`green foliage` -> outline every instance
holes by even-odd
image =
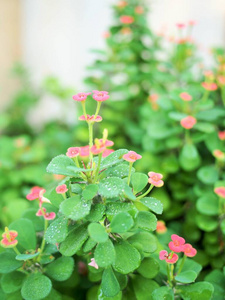
[[[26,300],[36,300],[43,299],[47,296],[48,296],[51,290],[52,286],[51,280],[47,277],[38,273],[28,276],[24,283],[22,287],[21,293],[23,298]]]
[[[112,232],[123,233],[128,231],[133,226],[134,222],[132,218],[129,213],[125,212],[122,212],[114,216],[112,220],[110,225],[111,231]]]
[[[15,259],[16,255],[14,253],[10,252],[2,252],[4,253],[0,253],[0,262],[1,260],[0,268],[0,273],[6,274],[18,269],[19,268],[21,267],[23,263],[20,261],[18,261]]]
[[[68,198],[60,204],[60,210],[64,216],[65,215],[69,220],[69,218],[73,220],[77,220],[81,219],[87,215],[88,215],[89,212],[91,208],[91,202],[87,200],[79,198],[81,197],[79,196],[75,196]]]
[[[179,291],[183,299],[186,300],[192,299],[195,300],[210,300],[212,297],[213,291],[213,287],[210,283],[206,282],[199,282],[191,285],[183,286],[179,287],[180,291]]]
[[[91,223],[88,227],[88,231],[91,238],[95,241],[99,243],[103,243],[107,241],[108,237],[108,236],[107,232],[106,232],[104,227],[98,223]]]
[[[64,257],[62,256],[54,261],[50,264],[47,265],[46,270],[46,274],[53,279],[57,281],[64,281],[68,279],[69,279],[72,274],[74,267],[74,262],[73,258],[69,257]]]
[[[68,223],[68,219],[63,216],[60,216],[60,217],[53,221],[47,229],[45,233],[45,240],[49,243],[55,244],[64,241],[68,233],[68,229],[67,225]]]
[[[13,293],[19,290],[22,286],[23,282],[25,278],[25,274],[22,273],[17,271],[12,272],[7,274],[4,274],[1,278],[1,286],[4,292],[4,293],[9,294]]]
[[[107,240],[107,241],[103,243],[99,243],[95,249],[94,256],[96,262],[99,267],[107,267],[114,263],[116,254],[113,243],[109,240]]]

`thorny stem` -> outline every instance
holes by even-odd
[[[140,196],[135,199],[138,200],[139,200],[144,197],[153,189],[154,185],[152,183],[149,188],[145,193]]]

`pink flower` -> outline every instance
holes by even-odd
[[[186,27],[187,26],[183,23],[177,23],[176,25],[178,29],[182,29]]]
[[[72,147],[68,148],[66,155],[71,158],[78,156],[80,152],[80,148],[78,147]]]
[[[95,145],[92,146],[91,151],[94,155],[96,155],[105,151],[106,149],[106,147],[110,147],[114,145],[114,142],[113,142],[109,140],[102,141],[104,140],[102,139],[96,139],[95,141]]]
[[[215,91],[217,88],[217,84],[215,83],[206,82],[202,82],[202,84],[201,84],[203,88],[209,91]]]
[[[218,136],[220,140],[225,140],[225,129],[224,131],[220,131],[218,132]]]
[[[192,96],[186,92],[181,92],[183,93],[179,93],[181,94],[179,95],[182,100],[187,101],[191,101],[192,100]]]
[[[196,118],[195,118],[191,116],[188,116],[184,118],[180,121],[181,126],[185,128],[186,129],[190,129],[195,125],[197,121]]]
[[[192,26],[196,25],[196,21],[195,20],[191,20],[187,23],[191,26]]]
[[[109,98],[108,92],[106,91],[102,91],[94,90],[93,93],[93,99],[100,102],[105,101]]]
[[[218,159],[222,159],[222,161],[225,157],[225,153],[218,149],[217,149],[213,151],[214,158],[215,157]]]
[[[120,22],[124,24],[132,24],[134,22],[134,18],[132,16],[124,15],[120,17]]]
[[[214,76],[213,72],[211,70],[208,70],[204,71],[204,73],[205,77],[209,78],[213,78]]]
[[[170,250],[176,252],[182,252],[183,250],[183,246],[185,243],[185,239],[175,234],[174,233],[171,237],[172,241],[170,242],[168,246],[169,246]]]
[[[79,120],[90,122],[100,122],[102,121],[102,117],[98,115],[95,117],[95,115],[89,116],[91,115],[86,115],[86,117],[83,115],[79,117]]]
[[[158,107],[157,101],[159,97],[158,94],[154,93],[150,95],[148,99],[151,104],[153,110],[157,110],[159,106]]]
[[[83,157],[88,157],[89,155],[89,151],[90,153],[89,149],[89,145],[81,147],[80,148],[80,156]]]
[[[110,33],[109,32],[105,32],[101,35],[104,36],[102,37],[106,39],[110,37]]]
[[[36,216],[42,216],[45,218],[43,219],[49,220],[53,220],[56,216],[57,215],[53,212],[47,213],[45,208],[42,208],[41,210],[40,208],[36,214]]]
[[[121,32],[123,35],[127,35],[132,33],[132,31],[129,27],[125,27],[121,29]]]
[[[123,155],[123,159],[129,162],[133,162],[132,163],[136,161],[137,160],[141,159],[142,157],[142,156],[133,151],[129,151],[128,153]]]
[[[19,234],[15,231],[13,230],[9,230],[6,226],[5,228],[5,232],[2,235],[3,239],[1,241],[1,246],[5,248],[10,248],[14,247],[18,244],[18,240],[16,240],[16,238],[18,235]]]
[[[68,190],[67,185],[65,184],[63,184],[56,187],[56,192],[59,194],[63,194],[67,192]]]
[[[135,13],[139,14],[143,14],[144,10],[142,6],[136,6],[135,9]]]
[[[162,234],[166,232],[167,231],[167,227],[165,226],[165,222],[163,221],[159,221],[161,220],[157,221],[157,225],[156,230],[157,233]]]
[[[171,263],[172,264],[176,263],[179,257],[178,256],[176,253],[172,253],[168,254],[169,253],[165,250],[161,250],[163,251],[160,251],[159,255],[159,259],[162,260],[166,260],[167,263]]]
[[[91,262],[87,265],[94,267],[95,269],[99,269],[99,267],[96,262],[94,258],[91,258]]]
[[[75,95],[74,94],[73,99],[76,101],[85,101],[88,95],[92,94],[90,93],[79,93]]]
[[[105,149],[102,155],[103,158],[108,156],[109,155],[115,151],[112,149]]]
[[[149,177],[148,182],[153,185],[157,187],[162,187],[164,184],[163,180],[161,180],[163,177],[163,175],[159,173],[151,172],[149,172],[148,175]]]
[[[128,5],[127,1],[119,1],[118,5],[117,6],[121,8],[122,8]]]
[[[219,197],[224,198],[225,198],[225,187],[218,187],[214,189],[214,191]]]
[[[183,246],[183,250],[182,250],[186,256],[190,257],[194,257],[197,253],[197,250],[194,248],[193,248],[191,244],[184,244]]]
[[[34,186],[31,190],[31,192],[26,196],[27,200],[31,201],[35,200],[39,198],[39,194],[42,189],[43,191],[43,188],[38,186]]]
[[[218,78],[217,78],[220,85],[225,85],[225,76],[218,76]]]

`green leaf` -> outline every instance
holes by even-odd
[[[16,260],[16,254],[9,252],[4,252],[0,253],[0,273],[7,274],[5,273],[9,273],[21,267],[24,264],[20,261]]]
[[[75,254],[82,246],[88,237],[87,227],[86,224],[83,224],[79,226],[70,231],[68,235],[64,241],[60,244],[60,253],[65,256],[71,256]]]
[[[215,131],[215,126],[213,124],[204,122],[198,122],[196,123],[194,128],[202,132],[209,133],[211,133]]]
[[[190,283],[194,282],[197,277],[197,276],[196,272],[195,272],[191,270],[189,271],[181,272],[179,275],[175,276],[176,281],[183,283]]]
[[[31,274],[25,281],[22,287],[21,293],[23,298],[26,300],[38,300],[47,297],[51,290],[52,286],[51,280],[47,277],[38,273],[34,273],[36,274]]]
[[[143,277],[151,279],[155,277],[158,274],[159,270],[159,264],[157,260],[153,258],[149,257],[147,258],[145,258],[141,263],[141,264],[137,270],[137,272],[143,276]]]
[[[134,195],[131,187],[129,187],[126,183],[125,185],[124,192],[124,196],[128,199],[133,201],[136,200],[136,196]]]
[[[20,272],[16,271],[8,274],[4,274],[1,278],[1,286],[4,292],[4,293],[8,294],[13,293],[19,290],[20,290],[21,287],[24,279],[26,275]]]
[[[22,216],[22,218],[30,220],[33,224],[35,229],[35,231],[43,231],[44,229],[44,224],[43,219],[37,216],[36,217],[37,209],[33,208],[30,209],[26,210]]]
[[[67,198],[66,200],[62,202],[60,206],[60,210],[64,216],[65,215],[68,218],[74,220],[79,220],[83,218],[87,215],[88,215],[91,208],[91,201],[88,201],[80,198],[80,196],[76,196],[78,195],[74,196],[70,197],[72,198]]]
[[[182,149],[179,158],[180,164],[182,168],[186,171],[190,171],[194,170],[200,165],[201,159],[198,152],[196,147],[192,144],[185,144]]]
[[[124,212],[128,212],[132,215],[136,215],[138,211],[135,206],[131,203],[112,202],[108,202],[106,206],[106,214],[108,218],[110,218],[119,213]]]
[[[145,197],[141,199],[140,198],[140,202],[150,209],[152,211],[158,214],[162,214],[163,210],[163,204],[158,199],[151,197]]]
[[[123,178],[128,176],[129,172],[129,164],[125,163],[121,163],[121,164],[115,166],[107,169],[104,173],[106,176],[107,177],[116,177]],[[136,169],[132,168],[132,172],[136,171],[134,170]]]
[[[74,267],[74,261],[72,257],[66,257],[62,256],[51,263],[47,265],[46,270],[46,274],[53,279],[57,281],[64,281],[68,279],[69,279],[72,274]]]
[[[33,258],[38,256],[39,254],[39,252],[37,252],[33,254],[18,254],[16,257],[17,260],[25,261],[28,260],[33,259]]]
[[[225,273],[220,270],[216,269],[211,272],[205,277],[205,281],[206,281],[212,284],[214,288],[213,298],[211,299],[216,300],[224,300],[225,290]],[[225,266],[224,269],[225,271]]]
[[[154,281],[150,279],[144,278],[142,276],[138,275],[134,275],[132,278],[132,284],[135,294],[136,298],[142,300],[149,300],[151,296],[150,296],[153,292],[155,290],[159,288],[159,285]]]
[[[94,254],[94,256],[95,260],[99,267],[103,267],[103,268],[107,267],[115,262],[115,250],[111,240],[108,240],[104,243],[99,243],[96,248]]]
[[[131,245],[126,241],[122,241],[116,244],[115,243],[116,258],[115,262],[113,265],[114,269],[118,272],[123,274],[127,274],[132,272],[139,267],[141,261],[141,257],[139,252],[138,252],[136,248]]]
[[[86,220],[92,222],[97,222],[101,220],[104,214],[105,210],[105,205],[100,203],[96,203],[98,204],[93,204],[91,207],[90,213],[86,216]]]
[[[125,185],[124,181],[122,179],[115,177],[110,177],[108,178],[104,178],[99,184],[99,194],[104,197],[107,198],[113,198],[118,196],[124,191]]]
[[[152,300],[161,300],[159,299],[168,300],[174,300],[174,295],[173,290],[169,287],[165,286],[161,286],[163,287],[158,288],[153,291],[151,297],[152,295]]]
[[[80,169],[76,167],[75,163],[72,159],[65,155],[59,155],[52,159],[48,166],[47,167],[47,172],[54,174],[64,175],[69,176],[80,177],[79,171],[83,171],[83,169]],[[68,169],[68,167],[73,167],[73,170]]]
[[[43,299],[46,300],[62,300],[62,295],[57,291],[53,289],[52,289],[49,295],[45,298]]]
[[[190,271],[194,271],[197,274],[199,274],[202,269],[202,266],[198,263],[192,259],[188,258],[186,258],[185,262],[182,269],[182,272]],[[178,270],[180,266],[181,262],[181,260],[179,260],[176,267],[176,270]]]
[[[102,290],[105,296],[110,297],[112,297],[116,295],[120,292],[120,286],[112,269],[110,268],[106,269],[105,269],[103,273],[101,285]]]
[[[83,191],[82,193],[82,197],[86,200],[92,200],[96,195],[98,191],[98,185],[96,184],[89,184],[91,185],[87,185]]]
[[[63,194],[58,194],[55,189],[56,188],[52,189],[50,192],[46,192],[45,197],[51,201],[52,205],[58,208],[59,208],[60,204],[64,201],[64,199],[62,195]]]
[[[179,286],[178,292],[182,297],[185,300],[210,300],[213,294],[213,287],[210,283],[206,282],[199,282],[190,285],[184,286]]]
[[[216,229],[218,226],[219,225],[218,220],[212,217],[204,215],[197,215],[196,218],[196,222],[198,227],[204,231],[209,232],[210,232]]]
[[[217,118],[224,117],[225,115],[225,111],[218,107],[216,107],[214,108],[209,110],[203,111],[198,112],[196,116],[197,120],[210,121],[215,121],[219,119]]]
[[[132,227],[134,223],[133,219],[130,215],[130,214],[126,212],[122,212],[114,216],[112,220],[110,225],[111,231],[112,232],[118,233],[122,233],[126,232]]]
[[[204,183],[205,184],[214,184],[219,178],[219,174],[217,169],[213,166],[206,166],[202,167],[198,170],[197,175],[198,179]]]
[[[219,212],[219,202],[217,197],[213,195],[210,196],[206,195],[208,196],[204,196],[198,199],[197,202],[196,207],[199,212],[205,215],[212,216],[217,216]]]
[[[169,118],[176,121],[180,121],[184,118],[187,117],[187,114],[182,113],[174,111],[173,111],[168,114]]]
[[[139,232],[128,238],[128,242],[132,244],[134,246],[139,250],[148,253],[152,253],[156,251],[157,247],[157,241],[156,237],[152,234],[147,232]]]
[[[47,242],[51,244],[62,243],[60,242],[64,241],[68,233],[68,228],[67,223],[68,225],[68,219],[63,216],[60,216],[60,217],[53,221],[47,229],[47,230],[44,237]]]
[[[148,176],[142,173],[141,173],[136,172],[132,174],[131,179],[131,183],[135,194],[143,190],[148,183]]]
[[[156,230],[157,223],[157,219],[155,215],[153,213],[145,211],[140,211],[137,216],[136,221],[138,227],[143,229],[145,230],[152,231]]]
[[[93,298],[92,294],[89,299],[88,297],[87,300],[122,300],[122,292],[120,291],[116,296],[112,297],[108,297],[104,295],[102,289],[100,285],[98,292],[97,290],[97,293],[96,298]],[[89,296],[89,292],[88,290],[88,294]]]
[[[100,170],[102,170],[112,166],[119,163],[123,161],[122,156],[127,153],[128,153],[128,150],[124,149],[120,149],[115,151],[103,159],[102,159],[100,167]]]
[[[90,223],[88,227],[88,231],[91,238],[95,241],[99,243],[103,243],[107,241],[108,237],[108,235],[104,227],[98,223]]]
[[[21,219],[14,221],[9,227],[10,230],[15,230],[18,232],[18,236],[17,238],[18,242],[18,246],[20,246],[27,250],[36,249],[36,235],[35,230],[33,224],[30,220],[26,219]]]
[[[89,239],[84,243],[83,247],[83,251],[85,252],[89,252],[96,246],[97,242],[93,241],[91,238],[87,238]]]

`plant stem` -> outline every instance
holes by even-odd
[[[182,271],[185,261],[187,256],[185,255],[184,255],[181,262],[180,266],[178,270],[177,275]]]
[[[93,145],[93,125],[92,123],[88,123],[89,135],[89,162],[91,167],[92,165],[92,163],[93,155],[91,151],[91,149]]]
[[[15,254],[19,254],[17,255],[21,254],[17,248],[16,246],[14,248],[13,246],[13,250],[17,253]]]
[[[205,91],[201,100],[203,102],[205,102],[207,99],[210,93],[210,91],[206,90]]]
[[[144,197],[153,189],[154,185],[151,184],[148,190],[143,194],[136,198],[136,200],[139,200]]]
[[[85,118],[87,117],[86,109],[85,105],[85,101],[81,101],[81,103],[83,111]]]
[[[98,101],[97,104],[96,113],[95,111],[94,120],[96,118],[100,110],[101,104],[103,102]]]
[[[97,168],[95,174],[94,184],[96,181],[97,181],[99,173],[100,167],[102,156],[103,153],[101,153],[103,152],[99,153],[98,159],[98,163]]]
[[[78,169],[79,167],[80,169],[79,159],[78,161],[78,156],[74,157],[73,159]],[[81,171],[80,173],[82,178],[86,181],[87,179],[86,175],[84,175]]]
[[[129,165],[129,170],[127,183],[129,187],[131,176],[131,174],[133,162],[130,162]]]
[[[172,287],[171,279],[170,272],[170,267],[168,263],[167,264],[167,272],[168,282],[171,287]]]
[[[44,236],[48,226],[48,220],[44,219],[45,223],[44,221],[44,231],[42,243],[40,249],[40,251],[39,258],[42,253],[44,249],[45,245],[45,241]]]

